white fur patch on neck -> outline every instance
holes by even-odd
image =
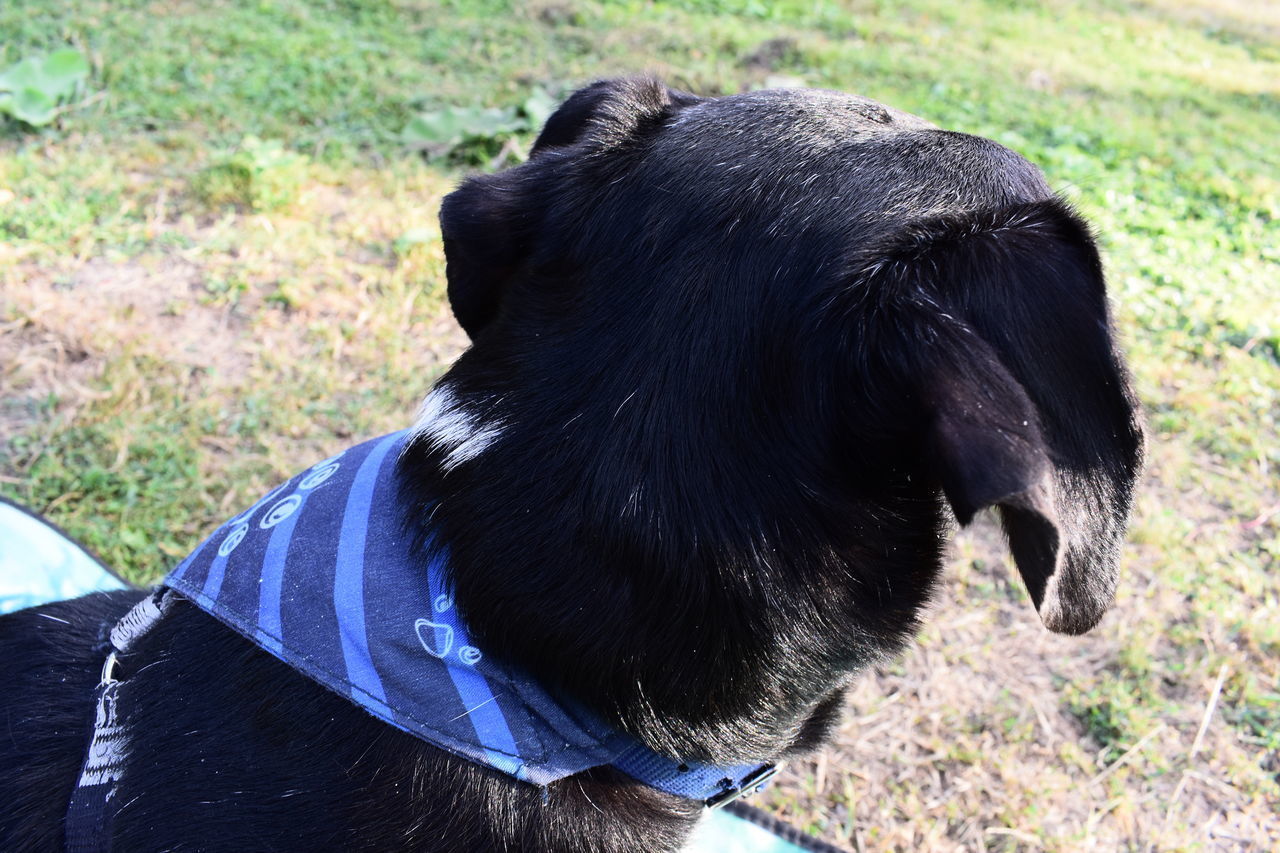
[[[482,453],[500,436],[503,425],[499,422],[484,425],[477,414],[465,410],[448,385],[441,383],[431,390],[423,402],[417,422],[413,429],[411,442],[421,439],[428,441],[433,449],[444,453],[443,468],[446,472]]]

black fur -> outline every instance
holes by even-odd
[[[907,642],[936,579],[948,529],[985,507],[998,507],[1020,572],[1048,627],[1074,633],[1092,628],[1112,599],[1117,555],[1143,445],[1135,405],[1110,329],[1101,268],[1089,231],[1025,160],[990,141],[945,131],[868,101],[828,92],[793,90],[702,100],[645,79],[599,82],[575,95],[549,120],[526,165],[463,182],[441,209],[451,304],[474,344],[439,383],[477,427],[495,431],[482,453],[465,455],[428,429],[401,461],[403,497],[450,547],[458,604],[483,648],[520,663],[549,686],[573,694],[662,752],[730,763],[775,759],[818,747],[829,732],[849,679]],[[179,607],[130,658],[121,703],[136,740],[115,828],[123,850],[675,850],[697,817],[697,806],[639,786],[606,767],[538,790],[450,757],[367,717],[189,606]],[[96,669],[95,626],[125,608],[124,599],[96,596],[0,619],[0,666],[9,736],[0,745],[0,849],[57,850],[61,815],[82,755]]]

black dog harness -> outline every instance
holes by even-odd
[[[122,725],[117,710],[118,693],[121,685],[121,657],[129,654],[135,645],[163,616],[173,603],[172,596],[161,589],[140,601],[110,632],[109,639],[111,649],[104,663],[96,694],[94,727],[81,772],[69,804],[65,823],[66,850],[70,853],[100,853],[111,849],[111,821],[120,805],[116,798],[116,782],[121,778],[128,750],[127,731]]]
[[[139,603],[111,633],[112,647],[99,689],[94,734],[68,814],[68,851],[105,850],[84,844],[91,838],[105,839],[127,745],[116,711],[120,661],[145,631],[162,617],[174,593],[182,596],[286,663],[385,722],[460,757],[541,787],[596,766],[611,765],[648,786],[715,807],[761,787],[776,771],[772,765],[716,766],[662,756],[576,703],[551,694],[522,670],[484,654],[472,641],[452,601],[447,549],[437,541],[417,548],[407,528],[395,478],[396,461],[409,433],[400,432],[355,446],[304,471],[219,528],[163,580],[161,591]]]

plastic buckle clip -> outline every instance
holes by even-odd
[[[771,764],[760,767],[743,778],[739,785],[728,787],[720,792],[706,799],[703,804],[708,808],[713,809],[721,808],[743,797],[748,796],[756,792],[761,788],[779,772],[779,766]]]

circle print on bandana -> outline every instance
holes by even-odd
[[[241,523],[231,530],[220,545],[217,552],[219,556],[225,557],[232,553],[235,549],[244,539],[249,529],[249,525],[245,523]]]
[[[275,504],[268,512],[260,522],[260,528],[265,530],[274,527],[289,517],[295,512],[302,501],[301,495],[293,494]]]
[[[314,468],[302,479],[298,485],[298,489],[303,489],[310,490],[320,485],[332,477],[340,467],[340,463],[335,461],[328,461]]]

